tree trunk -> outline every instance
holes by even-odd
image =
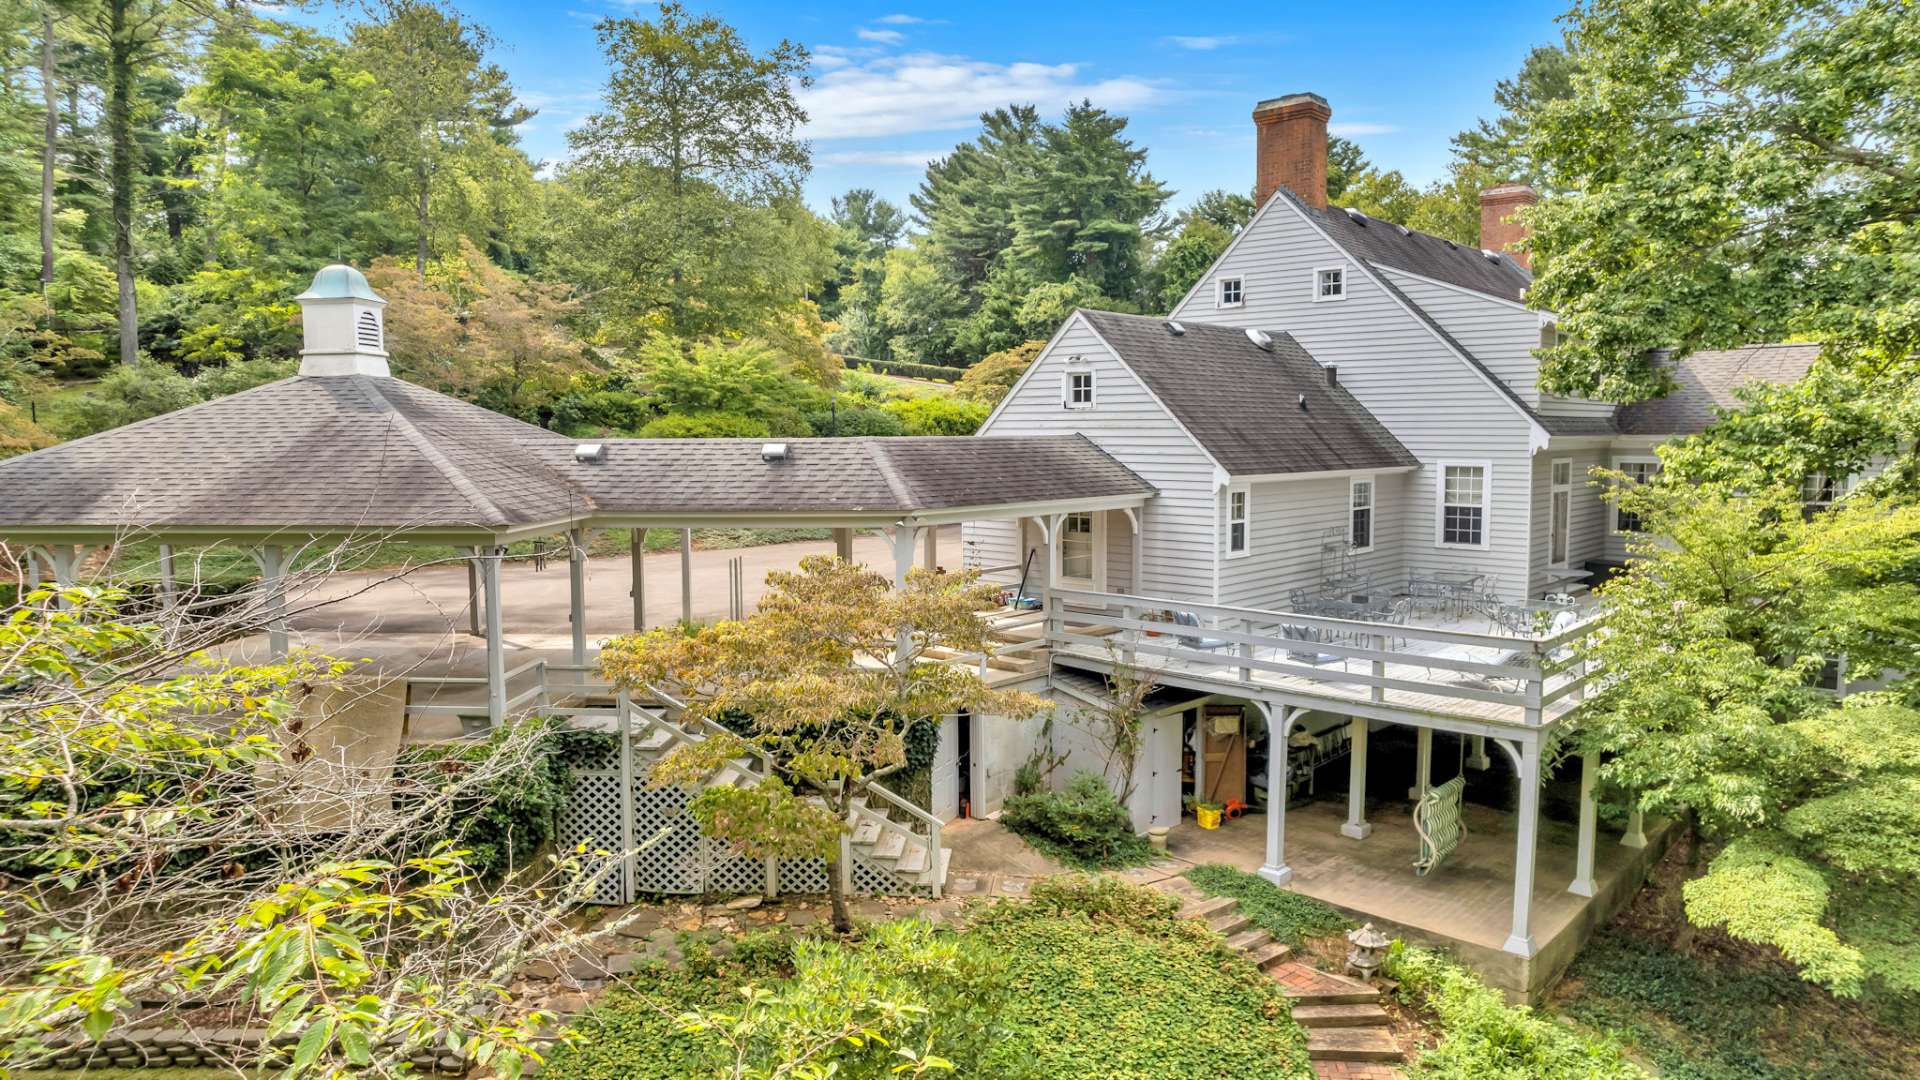
[[[59,113],[55,74],[54,19],[51,6],[46,4],[43,8],[40,74],[45,112],[41,167],[40,233],[41,255],[40,289],[43,302],[48,295],[54,274],[54,203],[55,159],[58,135]]]
[[[421,280],[425,280],[429,249],[429,176],[426,161],[422,159],[416,164],[415,173],[417,196],[416,223],[417,231],[416,270]]]
[[[837,854],[827,862],[828,892],[831,909],[831,923],[837,933],[846,934],[851,932],[853,928],[848,902],[842,879],[842,868]]]
[[[132,250],[134,163],[131,93],[135,49],[128,32],[127,17],[131,0],[108,0],[109,25],[107,122],[109,127],[111,204],[114,259],[118,290],[119,357],[122,364],[133,365],[139,363],[137,314]]]

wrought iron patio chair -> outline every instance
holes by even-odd
[[[1196,635],[1182,635],[1177,639],[1183,648],[1207,651],[1215,651],[1232,647],[1234,643],[1224,639],[1207,637]],[[1176,625],[1198,629],[1202,625],[1197,615],[1190,611],[1176,611],[1173,617]]]

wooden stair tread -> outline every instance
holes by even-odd
[[[1260,968],[1266,970],[1285,962],[1292,954],[1289,945],[1270,939],[1266,944],[1260,946],[1248,952],[1247,958]]]
[[[1398,1044],[1384,1026],[1309,1029],[1307,1044],[1309,1059],[1319,1061],[1382,1062],[1397,1062],[1403,1060],[1403,1054]]]
[[[1294,1019],[1303,1026],[1309,1028],[1333,1028],[1378,1026],[1388,1024],[1387,1012],[1377,1004],[1369,1003],[1350,1004],[1306,1005],[1296,1004],[1291,1011]]]
[[[878,839],[881,832],[881,826],[875,821],[867,820],[861,822],[852,835],[852,841],[859,845],[868,845],[873,843]]]
[[[917,874],[926,869],[928,865],[928,849],[918,844],[913,844],[908,846],[896,862],[895,867],[896,871],[908,874]]]
[[[1226,912],[1237,910],[1238,902],[1230,897],[1212,897],[1198,900],[1183,907],[1177,914],[1181,919],[1205,919],[1209,920]]]
[[[1251,926],[1251,920],[1237,910],[1237,903],[1234,911],[1213,917],[1207,920],[1208,926],[1216,932],[1224,936],[1232,936]]]
[[[1226,942],[1227,947],[1246,954],[1272,941],[1272,936],[1267,930],[1253,927],[1230,936]]]
[[[874,857],[890,859],[900,855],[905,847],[905,838],[900,833],[886,829],[871,849],[869,854]]]

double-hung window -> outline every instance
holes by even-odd
[[[1092,370],[1082,367],[1069,367],[1066,372],[1063,394],[1063,404],[1070,409],[1089,409],[1095,406],[1095,375]]]
[[[1804,477],[1802,492],[1802,503],[1809,515],[1829,508],[1847,489],[1847,478],[1830,474],[1823,470],[1818,470]]]
[[[1351,552],[1365,552],[1373,548],[1374,524],[1374,479],[1368,478],[1353,478],[1350,487],[1350,507],[1348,531],[1348,545]]]
[[[1660,468],[1658,459],[1615,460],[1616,471],[1623,473],[1632,485],[1646,484],[1658,475]],[[1643,531],[1643,523],[1639,514],[1615,504],[1615,531],[1622,533],[1631,533]]]
[[[1444,546],[1487,547],[1488,476],[1489,467],[1484,464],[1451,463],[1441,465],[1436,542]]]
[[[1228,491],[1226,537],[1226,553],[1230,556],[1246,555],[1250,550],[1250,492],[1245,489],[1236,489]]]

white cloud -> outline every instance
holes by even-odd
[[[1231,36],[1170,36],[1163,40],[1182,48],[1199,51],[1209,51],[1237,42],[1238,38]]]
[[[1359,136],[1392,134],[1400,130],[1396,125],[1381,123],[1354,122],[1350,123],[1331,123],[1328,127],[1329,134],[1343,136]]]
[[[912,25],[942,23],[946,20],[936,20],[900,13],[884,15],[875,21],[882,24],[895,25]]]
[[[1125,109],[1151,103],[1163,96],[1161,85],[1133,76],[1096,80],[1084,78],[1081,64],[993,63],[927,52],[880,58],[823,72],[800,96],[811,119],[805,134],[816,139],[881,136],[971,128],[982,112],[1012,104],[1035,104],[1049,113],[1083,97],[1107,108]]]
[[[905,35],[897,31],[892,30],[861,28],[857,32],[857,36],[862,40],[889,45],[897,45],[905,42]]]
[[[928,163],[949,153],[950,148],[924,150],[908,149],[876,149],[832,151],[815,155],[814,163],[825,165],[855,165],[903,168],[918,170],[925,167]]]

